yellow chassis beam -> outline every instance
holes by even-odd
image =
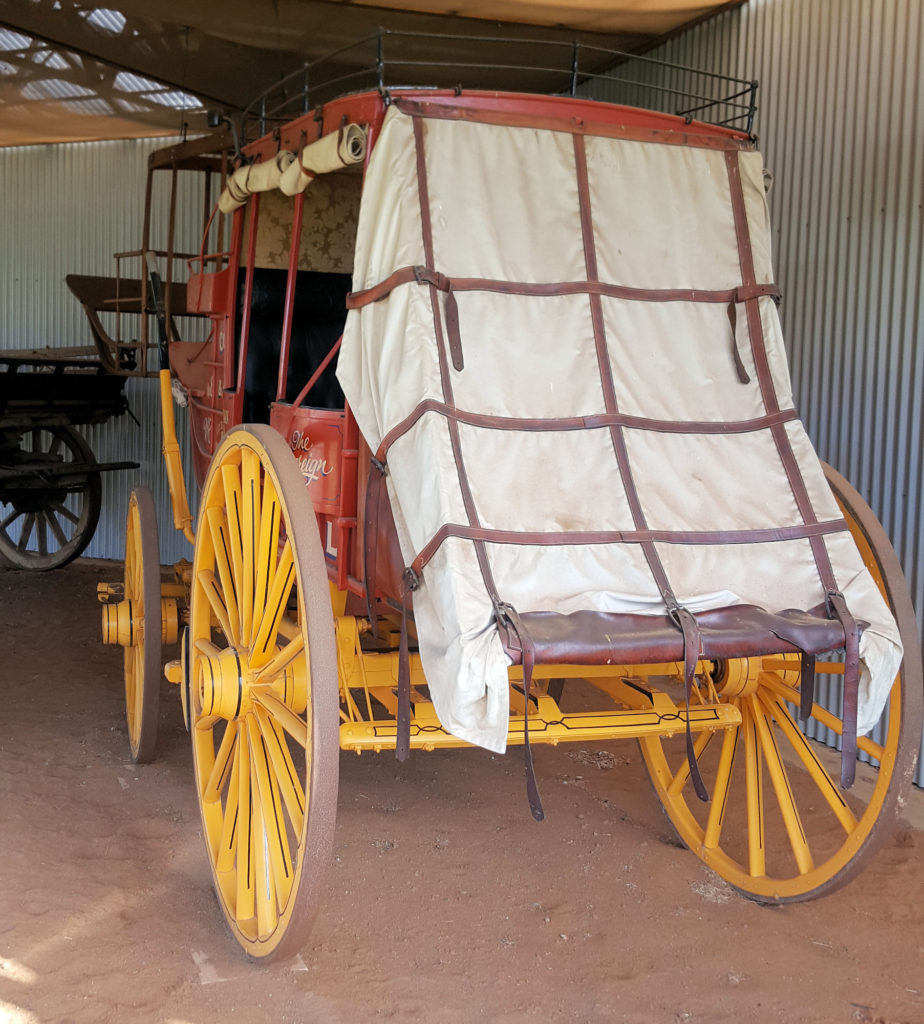
[[[532,743],[589,742],[657,735],[663,738],[686,730],[688,720],[692,732],[732,728],[740,724],[740,713],[734,705],[719,702],[695,704],[688,710],[652,684],[659,677],[667,677],[676,683],[684,670],[680,663],[607,666],[544,665],[535,667],[535,703],[530,703],[529,734]],[[340,747],[354,752],[392,750],[396,743],[398,656],[394,651],[377,653],[362,650],[355,618],[341,615],[336,621],[341,700]],[[423,688],[427,685],[417,653],[410,656],[411,680],[411,706],[410,742],[413,749],[457,748],[470,745],[445,731]],[[601,710],[563,712],[547,690],[548,679],[584,678],[602,694],[607,706]],[[508,746],[524,743],[522,669],[513,666],[509,671],[511,712],[507,740]],[[697,672],[707,672],[712,666],[703,662]]]
[[[681,708],[640,710],[630,709],[599,712],[561,713],[555,701],[546,696],[538,698],[538,710],[529,715],[529,735],[531,743],[556,745],[561,742],[594,742],[656,735],[663,737],[686,731],[687,712]],[[394,719],[378,721],[347,721],[340,725],[340,748],[360,753],[365,750],[378,752],[395,748],[397,727]],[[444,730],[430,701],[414,702],[410,730],[410,742],[413,749],[430,750],[470,746]],[[690,729],[695,733],[736,727],[741,721],[738,709],[729,704],[698,705],[689,710]],[[508,745],[522,744],[524,740],[523,717],[511,717],[507,740]]]

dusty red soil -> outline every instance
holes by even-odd
[[[502,758],[477,750],[415,755],[402,767],[385,755],[343,755],[336,844],[325,896],[310,941],[296,961],[264,968],[248,964],[230,937],[213,896],[192,784],[191,757],[177,693],[164,683],[158,760],[140,769],[129,761],[123,713],[120,653],[99,644],[95,582],[119,575],[111,565],[81,563],[50,575],[0,572],[0,807],[0,1022],[61,1022],[321,1022],[614,1021],[636,1023],[802,1022],[924,1022],[924,836],[906,823],[856,882],[822,901],[776,909],[759,907],[734,893],[676,844],[650,788],[635,746],[542,748],[536,760],[548,820],[539,826],[528,816],[519,753]],[[915,792],[908,810],[920,822],[924,794]]]

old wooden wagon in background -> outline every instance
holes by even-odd
[[[46,570],[62,567],[80,554],[92,539],[100,514],[102,497],[101,472],[138,467],[136,462],[99,462],[76,426],[101,423],[128,410],[124,389],[127,378],[140,372],[136,357],[137,341],[119,341],[108,334],[100,316],[120,310],[123,323],[143,321],[139,282],[69,274],[67,284],[87,315],[94,344],[86,346],[51,346],[39,349],[19,348],[0,350],[0,555],[19,569]],[[176,297],[182,302],[182,288]]]
[[[205,341],[179,336],[160,286],[179,277],[172,252],[148,258],[152,304],[159,309],[163,426],[174,523],[193,543],[192,562],[162,569],[151,493],[138,488],[128,509],[125,582],[102,587],[104,633],[124,647],[127,715],[133,757],[142,762],[154,754],[164,641],[181,636],[181,655],[165,668],[182,692],[206,847],[220,904],[237,941],[257,960],[301,949],[321,894],[334,833],[339,753],[523,744],[530,808],[542,817],[529,744],[636,739],[665,812],[690,850],[746,896],[773,904],[825,894],[857,873],[887,833],[911,778],[921,729],[921,663],[914,615],[896,558],[875,517],[843,477],[819,463],[793,407],[773,283],[761,160],[751,133],[753,85],[722,80],[732,93],[673,115],[580,99],[576,49],[566,96],[395,86],[379,34],[372,89],[335,98],[320,96],[315,66],[296,115],[260,100],[258,137],[220,170],[201,141],[173,148],[151,165],[154,175],[220,177],[217,206],[208,186],[202,251],[188,261],[187,309],[211,323]],[[173,393],[188,401],[199,509],[194,529],[174,430]],[[879,767],[870,793],[851,790],[857,752]],[[835,779],[815,737],[842,745],[841,779]]]

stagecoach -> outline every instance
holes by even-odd
[[[825,894],[855,875],[887,834],[912,775],[921,728],[921,661],[914,615],[896,558],[877,520],[846,480],[818,460],[793,405],[772,269],[763,166],[751,129],[753,86],[731,83],[731,106],[743,103],[744,121],[706,121],[719,104],[671,114],[583,99],[577,58],[562,95],[392,85],[380,58],[373,88],[317,102],[311,93],[273,122],[272,103],[260,100],[256,137],[230,153],[208,139],[183,143],[152,158],[147,207],[158,175],[170,181],[172,218],[187,175],[203,177],[207,219],[200,250],[184,261],[147,250],[144,305],[157,311],[164,444],[174,524],[192,543],[192,560],[162,567],[151,492],[138,487],[128,509],[124,582],[102,586],[104,638],[123,646],[128,732],[134,760],[149,761],[155,750],[163,643],[180,645],[165,673],[181,690],[205,842],[219,904],[240,946],[257,961],[291,954],[304,946],[332,848],[340,751],[416,756],[466,744],[523,750],[528,807],[543,818],[534,746],[636,739],[659,800],[686,847],[735,888],[761,903],[785,903]],[[174,424],[174,400],[187,403],[198,513],[191,515]],[[182,278],[186,312],[208,326],[192,341],[175,325],[170,290]],[[878,766],[872,787],[852,787],[858,757]],[[842,748],[839,772],[819,741]]]

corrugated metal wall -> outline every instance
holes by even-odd
[[[669,41],[649,56],[760,82],[756,128],[764,157],[775,178],[770,200],[777,278],[783,293],[782,316],[797,406],[820,456],[846,475],[873,508],[892,539],[904,567],[920,621],[924,610],[924,547],[922,543],[922,410],[924,379],[924,4],[917,0],[753,0]],[[590,93],[599,99],[660,105],[656,94],[598,81]],[[689,88],[682,76],[653,67],[632,77],[661,86]],[[924,763],[916,781],[924,786]]]
[[[111,275],[116,272],[112,254],[137,249],[141,243],[144,191],[148,153],[171,140],[154,139],[0,149],[0,223],[3,243],[0,252],[0,348],[91,344],[91,337],[83,311],[63,281],[68,273]],[[160,442],[159,400],[156,380],[132,379],[125,390],[140,427],[127,415],[99,426],[81,428],[99,461],[135,460],[141,464],[139,469],[103,474],[103,509],[97,533],[86,551],[86,556],[121,559],[124,552],[124,521],[131,488],[141,482],[152,488],[160,518],[161,555],[164,562],[190,556],[190,547],[172,528]],[[194,202],[179,202],[178,208],[189,212],[178,224],[178,245],[197,248],[202,228],[192,213]],[[185,411],[177,410],[178,429],[184,450],[189,446]],[[137,265],[126,272],[137,276]],[[158,193],[160,203],[167,197]]]

